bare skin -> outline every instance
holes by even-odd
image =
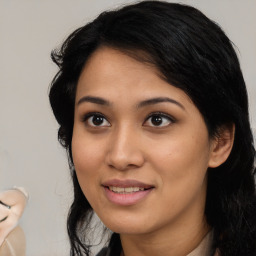
[[[137,61],[119,51],[108,48],[100,48],[94,53],[86,64],[79,79],[76,95],[74,127],[72,142],[72,154],[79,183],[84,194],[103,223],[111,230],[120,234],[124,256],[156,256],[160,255],[183,256],[189,254],[199,244],[210,228],[206,222],[204,213],[207,183],[207,167],[217,167],[226,160],[232,148],[234,127],[227,127],[218,138],[210,138],[203,118],[199,111],[188,96],[181,90],[169,84],[160,77],[157,69],[153,67]]]

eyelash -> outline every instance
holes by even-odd
[[[92,112],[85,114],[82,118],[82,122],[91,127],[109,127],[107,126],[102,126],[92,125],[88,124],[88,120],[93,117],[97,117],[96,116],[103,118],[110,124],[109,122],[108,122],[106,117],[101,113],[97,112]],[[110,126],[112,125],[108,125]]]
[[[146,119],[143,124],[146,124],[144,123],[148,122],[149,119],[155,116],[156,117],[161,117],[163,119],[167,119],[169,123],[169,124],[162,126],[149,126],[152,127],[156,127],[161,128],[166,127],[173,123],[175,123],[175,119],[171,116],[167,114],[160,112],[152,112],[154,113],[150,113]]]
[[[84,124],[85,122],[87,126],[94,127],[110,127],[111,125],[109,121],[107,119],[102,113],[96,112],[91,112],[87,114],[86,114],[82,117],[82,121]],[[143,123],[143,126],[147,121],[148,123],[149,119],[155,116],[155,117],[159,117],[163,119],[167,119],[169,123],[167,125],[161,126],[161,123],[159,126],[155,125],[147,125],[150,127],[154,127],[161,128],[166,127],[173,123],[175,123],[175,119],[171,116],[161,112],[154,112],[149,114]],[[108,122],[109,125],[105,125],[101,126],[102,125],[96,125],[88,124],[88,120],[91,118],[95,117],[97,116],[104,119]]]

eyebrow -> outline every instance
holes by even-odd
[[[86,97],[82,97],[78,102],[77,105],[79,105],[84,102],[88,102],[97,104],[102,105],[110,106],[111,104],[110,102],[104,99],[99,97],[89,96],[84,96]]]
[[[138,104],[138,108],[150,105],[158,104],[159,103],[163,103],[167,102],[172,103],[178,106],[184,110],[185,110],[185,108],[182,104],[175,100],[167,97],[156,97],[158,98],[154,98],[146,100],[143,101]]]
[[[145,106],[158,104],[167,102],[172,103],[178,106],[184,110],[185,110],[185,108],[182,104],[175,100],[167,97],[155,97],[157,98],[153,98],[145,100],[141,102],[137,105],[137,108],[140,108]],[[112,105],[109,101],[104,99],[100,97],[90,96],[84,96],[86,97],[82,97],[78,102],[77,105],[80,105],[81,103],[88,102],[96,104],[101,105],[109,106]]]

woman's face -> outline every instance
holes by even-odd
[[[79,183],[84,194],[94,210],[107,227],[118,233],[125,234],[145,234],[182,225],[185,227],[202,221],[204,217],[204,211],[207,179],[206,174],[211,161],[213,147],[204,121],[199,111],[187,95],[181,90],[169,84],[160,78],[155,68],[137,61],[119,51],[108,48],[100,48],[91,57],[84,68],[78,82],[75,105],[75,114],[72,147],[73,159]]]

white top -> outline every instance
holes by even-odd
[[[197,248],[196,248],[190,253],[186,256],[210,256],[211,249],[213,236],[213,232],[211,230],[203,239],[200,244],[199,244]]]

